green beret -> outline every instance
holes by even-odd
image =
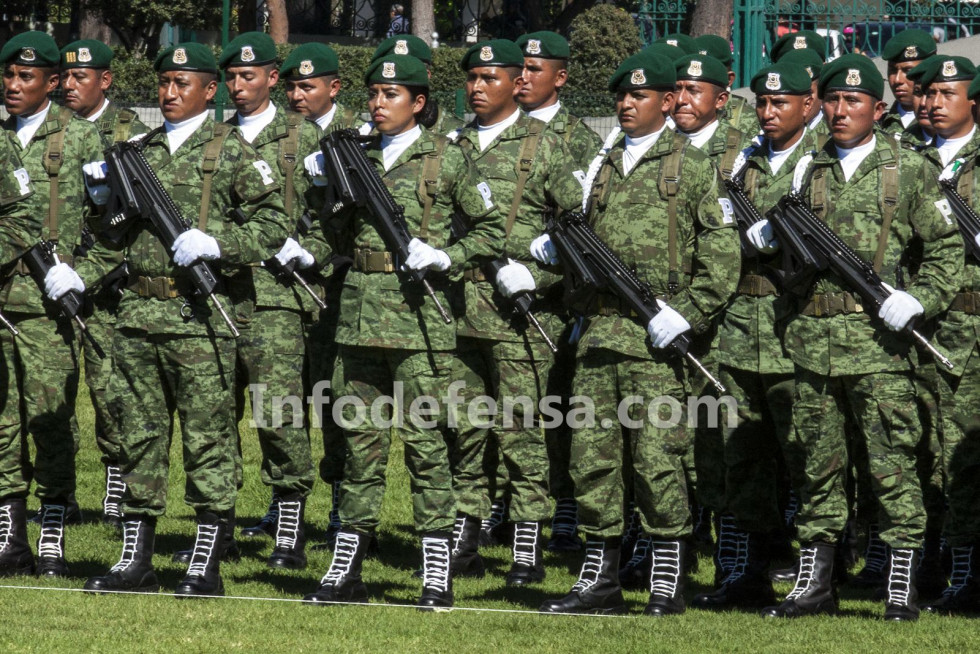
[[[721,62],[711,56],[697,54],[688,55],[676,60],[674,64],[676,75],[676,80],[706,81],[724,88],[728,87],[728,70]]]
[[[19,34],[9,39],[0,51],[0,64],[10,64],[35,67],[55,67],[59,65],[60,56],[58,48],[53,38],[44,32],[36,31],[27,31]]]
[[[222,70],[232,67],[261,66],[276,62],[277,54],[275,43],[269,35],[261,32],[245,32],[229,42],[222,50],[221,56],[218,60],[218,65]]]
[[[114,54],[110,47],[101,41],[93,39],[85,39],[72,42],[64,47],[60,52],[60,65],[62,69],[84,68],[103,69],[108,69]]]
[[[428,70],[424,62],[415,57],[408,55],[390,54],[372,61],[365,74],[364,80],[367,85],[376,83],[387,84],[397,84],[407,86],[429,87],[429,79]]]
[[[977,69],[969,59],[959,56],[935,55],[930,57],[918,65],[909,72],[909,78],[920,85],[924,89],[934,82],[972,81],[977,75]]]
[[[512,41],[505,39],[496,39],[478,43],[470,47],[462,58],[460,65],[463,70],[469,70],[473,68],[495,66],[524,68],[524,56],[520,48]]]
[[[654,43],[665,43],[681,49],[686,54],[698,54],[698,48],[694,38],[686,34],[680,33],[672,33],[664,36],[654,41]]]
[[[757,72],[753,77],[750,84],[750,88],[755,95],[802,95],[809,94],[811,86],[811,78],[802,65],[780,61]]]
[[[879,100],[883,98],[884,84],[884,79],[871,59],[861,54],[852,53],[844,55],[824,65],[818,87],[820,98],[824,97],[826,91],[836,89],[864,92]]]
[[[980,75],[977,75],[971,83],[968,89],[967,94],[968,98],[972,99],[980,96]]]
[[[676,46],[672,46],[666,43],[653,43],[642,50],[645,52],[662,56],[672,62],[682,57],[687,56],[685,52]]]
[[[372,56],[372,61],[389,54],[404,55],[410,55],[428,64],[432,63],[432,54],[430,46],[422,39],[416,36],[408,34],[403,34],[390,37],[381,42]]]
[[[294,79],[309,78],[327,75],[337,75],[339,67],[338,58],[334,50],[325,44],[321,43],[309,42],[296,47],[289,55],[279,69],[280,76],[286,79]]]
[[[213,53],[210,47],[201,43],[187,42],[172,46],[160,52],[155,59],[154,68],[156,72],[176,71],[180,70],[198,72],[217,73],[217,64]]]
[[[645,88],[662,88],[673,89],[676,82],[673,63],[664,56],[652,53],[647,50],[643,50],[623,61],[609,80],[609,90],[614,92],[622,89]]]
[[[694,38],[698,54],[708,55],[716,59],[730,69],[732,65],[733,59],[732,51],[730,42],[726,39],[713,34],[706,34]]]
[[[907,29],[890,38],[882,49],[882,58],[892,63],[922,60],[937,53],[937,47],[932,35],[921,29]]]
[[[534,57],[548,59],[558,59],[562,60],[570,58],[570,51],[568,41],[557,33],[549,31],[539,31],[520,36],[515,41],[516,45],[521,49],[525,57]]]
[[[827,46],[825,38],[814,31],[806,30],[786,34],[778,39],[773,45],[770,55],[770,59],[775,62],[781,60],[781,57],[791,50],[799,50],[807,48],[814,50],[820,55],[822,60],[826,60]]]
[[[799,65],[803,67],[812,80],[819,79],[822,73],[822,69],[824,64],[822,56],[812,49],[807,48],[799,50],[792,50],[783,55],[778,63],[789,63]]]

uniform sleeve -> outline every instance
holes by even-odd
[[[304,248],[314,256],[317,268],[323,265],[331,258],[333,251],[324,236],[323,230],[319,228],[317,218],[325,202],[326,187],[314,186],[303,165],[305,157],[320,151],[319,140],[321,132],[316,124],[311,122],[304,122],[301,127],[299,150],[297,163],[294,175],[294,184],[299,197],[299,217],[306,210],[313,218],[313,223],[308,233],[300,239]]]
[[[467,224],[468,231],[445,250],[452,264],[448,273],[453,280],[461,276],[466,263],[471,262],[481,265],[500,257],[505,239],[504,218],[495,202],[488,183],[479,176],[476,168],[456,145],[448,144],[445,151],[440,177],[451,180],[451,195],[457,217]]]
[[[34,190],[29,175],[19,160],[13,148],[8,145],[6,132],[0,138],[0,265],[5,264],[21,256],[37,237],[42,228],[42,213],[34,207]]]

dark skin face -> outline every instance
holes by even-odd
[[[887,80],[890,87],[897,100],[905,111],[909,111],[913,110],[913,95],[914,83],[909,79],[907,75],[909,71],[921,62],[920,60],[893,63],[889,62],[887,71],[888,75]]]
[[[332,109],[337,95],[341,88],[341,80],[335,76],[320,76],[318,77],[286,80],[285,85],[286,95],[291,109],[300,113],[312,120],[322,117]]]
[[[923,91],[920,85],[916,84],[913,93],[913,104],[916,116],[916,121],[921,127],[924,133],[934,137],[935,130],[930,122]]]
[[[567,71],[562,61],[549,59],[525,57],[525,64],[521,75],[523,82],[517,96],[518,101],[526,112],[556,104],[558,100],[559,89],[567,83]]]
[[[7,110],[11,115],[29,117],[44,109],[48,103],[48,94],[57,89],[60,78],[57,72],[49,69],[13,64],[5,65],[3,73],[4,91],[4,104]]]
[[[676,87],[676,94],[672,114],[679,130],[686,133],[692,133],[697,132],[716,119],[718,113],[727,102],[729,95],[726,90],[714,84],[702,81],[678,80]]]
[[[466,89],[467,100],[481,125],[493,125],[512,115],[517,109],[516,95],[522,84],[520,69],[494,66],[472,68],[467,72]]]
[[[634,139],[654,133],[661,129],[665,123],[665,117],[676,99],[673,91],[656,90],[651,88],[639,88],[618,91],[616,95],[616,110],[619,123],[623,132]]]
[[[761,127],[765,135],[771,142],[773,149],[777,151],[785,150],[794,144],[802,137],[806,120],[806,116],[813,103],[812,99],[809,94],[799,95],[780,94],[776,95],[761,95],[756,97],[756,113]]]
[[[106,69],[75,68],[62,71],[61,84],[64,91],[64,104],[84,118],[88,118],[101,108],[105,100],[105,93],[112,83],[112,72]]]
[[[166,71],[158,74],[158,102],[165,119],[173,123],[180,122],[201,114],[207,109],[208,102],[212,100],[217,90],[217,82],[214,76],[203,73],[187,71]]]
[[[239,67],[230,67],[225,70],[225,83],[229,97],[239,114],[243,116],[252,116],[266,110],[270,103],[270,92],[279,79],[278,71],[272,66],[243,66]]]
[[[402,85],[376,83],[368,86],[368,107],[371,118],[377,130],[384,135],[393,136],[403,133],[415,127],[417,123],[417,116],[422,110],[425,105],[425,98],[422,94],[414,98],[408,88]]]
[[[963,137],[970,133],[974,125],[974,113],[977,102],[968,98],[967,93],[970,81],[955,81],[930,84],[925,90],[923,102],[930,124],[937,134],[946,139]]]
[[[885,103],[864,92],[841,90],[829,90],[822,99],[823,109],[834,143],[841,148],[850,149],[870,142],[873,136],[875,122],[881,118],[887,108]]]

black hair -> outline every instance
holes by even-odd
[[[438,105],[436,101],[429,96],[429,88],[420,86],[406,86],[412,98],[413,102],[420,96],[425,97],[425,103],[422,109],[416,117],[417,122],[428,129],[435,125],[438,117]]]

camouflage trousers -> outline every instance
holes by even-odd
[[[447,392],[453,356],[452,352],[435,352],[340,345],[340,363],[334,373],[334,402],[347,401],[341,410],[346,447],[346,464],[341,484],[340,517],[343,527],[371,534],[378,528],[385,487],[385,476],[393,429],[403,441],[405,462],[409,475],[416,529],[420,532],[451,531],[457,513],[449,461],[448,416],[441,406],[437,415],[422,416],[413,400],[422,396],[431,396],[441,403]],[[390,399],[380,404],[380,411],[372,406],[384,397],[398,399],[394,408]],[[393,415],[401,418],[392,428]],[[365,409],[361,410],[352,402],[358,401]],[[396,384],[403,390],[400,398]]]
[[[112,356],[100,358],[88,341],[84,339],[83,344],[85,379],[94,412],[96,445],[101,453],[101,460],[104,465],[118,465],[120,447],[117,420],[110,412],[106,399],[106,390],[112,367]],[[115,308],[97,301],[94,312],[85,320],[88,329],[95,341],[108,353],[112,347],[115,318]]]
[[[923,539],[926,523],[921,487],[916,471],[916,448],[920,442],[922,430],[916,404],[916,392],[911,373],[890,372],[851,376],[827,377],[797,366],[795,375],[796,389],[793,407],[794,426],[805,457],[805,481],[801,494],[801,508],[796,520],[800,541],[806,543],[818,541],[838,542],[848,517],[848,504],[845,486],[848,446],[845,416],[852,418],[854,428],[850,436],[867,449],[869,474],[874,492],[879,502],[878,522],[882,541],[895,548],[919,548]]]
[[[579,506],[580,529],[589,537],[608,538],[620,536],[624,529],[624,511],[630,477],[635,504],[640,516],[643,531],[658,538],[677,539],[689,537],[692,527],[687,485],[682,458],[690,447],[692,430],[688,427],[687,412],[689,389],[682,361],[663,362],[636,358],[608,350],[590,349],[577,357],[573,395],[590,398],[595,408],[595,424],[573,427],[570,468]],[[640,398],[630,403],[627,417],[641,425],[623,424],[620,419],[620,405],[627,398]],[[681,411],[673,417],[671,403],[663,398],[670,398],[680,404]],[[649,407],[655,401],[657,405],[656,421],[650,420]]]
[[[466,383],[461,392],[467,402],[483,394],[495,401],[497,409],[492,428],[471,423],[465,415],[460,415],[457,440],[453,453],[453,471],[459,512],[481,518],[489,517],[491,498],[508,498],[509,516],[512,521],[543,521],[551,517],[551,502],[549,498],[549,467],[548,450],[538,413],[540,399],[545,395],[549,371],[553,361],[551,351],[545,346],[533,342],[515,343],[460,337],[458,341],[458,356],[451,379]]]
[[[980,512],[977,507],[980,496],[980,413],[977,408],[980,403],[980,348],[975,346],[956,376],[944,370],[940,373],[943,428],[942,462],[946,478],[947,513],[944,528],[944,534],[950,546],[957,547],[980,544]]]
[[[241,422],[246,401],[252,405],[252,416],[262,453],[261,479],[263,483],[286,495],[308,496],[312,490],[315,477],[309,435],[309,426],[303,374],[305,359],[304,333],[306,322],[304,314],[297,311],[275,309],[259,310],[253,312],[247,326],[236,341],[237,350],[236,395],[237,402],[236,423]],[[240,480],[241,457],[240,449],[237,459]]]
[[[120,465],[127,488],[122,505],[124,515],[159,516],[165,514],[169,467],[169,456],[175,411],[180,423],[185,477],[185,502],[198,512],[207,511],[223,514],[234,509],[237,495],[236,473],[237,427],[234,417],[235,342],[229,338],[153,335],[138,330],[116,329],[113,341],[113,371],[108,384],[107,399],[113,412],[120,417]]]
[[[338,318],[339,296],[327,299],[328,308],[320,311],[315,321],[309,326],[307,342],[307,358],[304,379],[309,389],[308,394],[315,388],[325,396],[325,406],[330,407],[328,400],[332,400],[333,394],[332,388],[322,382],[332,382],[335,370],[340,364],[338,346],[335,339]],[[345,462],[346,445],[343,431],[333,420],[330,410],[325,410],[316,418],[322,432],[323,455],[319,464],[319,477],[329,485],[342,479]]]
[[[26,497],[32,480],[36,483],[35,493],[43,501],[67,501],[73,499],[76,485],[75,458],[79,444],[79,433],[74,414],[79,378],[78,344],[71,324],[63,320],[53,320],[45,316],[11,313],[4,314],[20,332],[16,339],[5,329],[0,329],[0,348],[3,378],[0,407],[0,499]],[[36,454],[32,467],[26,440],[28,433],[33,440]]]
[[[569,470],[571,430],[563,420],[560,425],[546,429],[545,433],[550,470],[549,483],[551,496],[556,499],[574,497],[574,487]],[[554,356],[554,363],[548,376],[547,395],[561,398],[562,413],[567,413],[571,396],[575,369],[576,345],[568,343],[568,337],[572,328],[568,327],[556,341],[558,352]]]

